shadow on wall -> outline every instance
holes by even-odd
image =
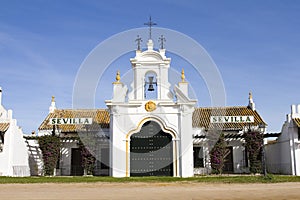
[[[26,142],[28,147],[28,151],[29,155],[28,160],[30,168],[30,175],[33,176],[39,176],[43,175],[43,166],[41,150],[40,151],[37,139],[26,139]]]

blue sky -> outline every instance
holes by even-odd
[[[204,47],[217,65],[223,79],[226,91],[228,106],[247,105],[248,101],[248,92],[252,90],[257,109],[267,123],[269,132],[276,132],[280,130],[286,114],[290,112],[290,105],[300,103],[299,81],[300,67],[300,11],[300,2],[296,0],[281,1],[277,0],[244,0],[180,1],[165,0],[141,1],[86,1],[82,0],[66,1],[50,1],[34,0],[28,1],[2,0],[0,4],[0,70],[1,74],[0,85],[3,90],[3,106],[8,109],[13,109],[15,118],[26,134],[36,130],[47,114],[52,94],[56,97],[56,103],[58,108],[72,108],[72,91],[77,72],[81,64],[88,54],[101,42],[113,35],[129,29],[143,27],[150,14],[159,27],[172,29],[183,33],[191,37]],[[192,80],[192,86],[197,94],[199,106],[210,106],[209,97],[202,79],[198,81]],[[103,99],[111,99],[111,86],[104,91],[97,91],[96,107],[104,107]],[[121,67],[130,69],[130,65],[125,55],[113,64],[111,72]],[[179,69],[182,65],[189,64],[179,59],[175,59],[172,64]],[[193,70],[186,70],[186,78],[192,77]],[[107,74],[113,81],[114,75]],[[202,87],[195,86],[197,83]]]

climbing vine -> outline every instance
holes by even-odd
[[[59,156],[61,144],[59,136],[45,135],[43,136],[38,137],[38,142],[42,153],[43,161],[44,167],[43,165],[44,175],[53,175],[54,173],[54,169],[56,166]]]
[[[210,159],[212,171],[212,173],[221,174],[224,166],[225,159],[226,145],[224,133],[220,133],[220,136],[218,140],[210,152]]]
[[[246,147],[249,154],[250,168],[250,172],[255,174],[256,173],[261,173],[262,169],[262,161],[261,163],[262,157],[262,153],[261,155],[263,144],[263,134],[262,134],[258,131],[254,131],[249,131],[245,133],[245,137]]]

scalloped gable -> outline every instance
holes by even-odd
[[[160,61],[164,60],[164,59],[161,54],[155,51],[144,51],[139,57],[141,61]]]
[[[166,58],[166,56],[162,53],[155,51],[151,50],[147,50],[136,54],[136,57],[130,59],[131,63],[142,62],[163,62],[161,61],[169,63],[171,60],[170,58]]]

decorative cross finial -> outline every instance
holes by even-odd
[[[139,35],[137,35],[137,39],[135,40],[137,43],[137,50],[141,50],[141,46],[142,38],[141,39]]]
[[[162,34],[159,38],[160,45],[160,49],[164,49],[164,42],[166,42],[166,40],[164,36]]]
[[[116,76],[116,82],[119,83],[120,81],[120,71],[118,69]]]
[[[185,82],[185,73],[183,68],[182,67],[181,76],[182,82]]]
[[[152,30],[152,26],[157,25],[154,21],[153,23],[150,15],[149,22],[143,24],[149,26],[149,40],[152,39],[152,32],[151,34]]]
[[[56,97],[52,96],[51,102],[55,102],[55,98]]]

